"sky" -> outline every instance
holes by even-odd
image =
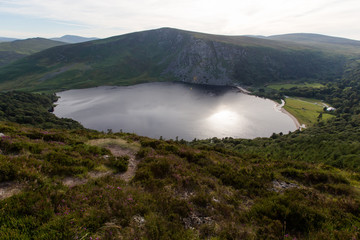
[[[214,34],[233,35],[262,35],[266,36],[289,33],[316,33],[360,40],[360,0],[355,0],[0,0],[0,37],[28,38],[33,37],[59,37],[67,34],[103,38],[121,34],[164,27],[168,27]]]

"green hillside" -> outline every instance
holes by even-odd
[[[301,44],[305,46],[310,46],[314,47],[328,51],[332,51],[338,53],[346,53],[350,55],[356,55],[360,54],[360,41],[348,39],[344,38],[334,37],[318,34],[298,33],[288,34],[270,36],[265,39],[269,39],[289,43]]]
[[[39,52],[45,49],[57,46],[64,45],[65,43],[57,41],[50,40],[42,38],[31,38],[33,39],[17,40],[9,42],[0,42],[0,67],[4,65],[8,64],[24,57],[34,53]]]
[[[271,40],[239,36],[222,36],[183,31],[175,29],[164,28],[155,30],[133,33],[100,40],[52,48],[30,56],[0,69],[0,89],[4,90],[17,89],[36,91],[55,91],[74,88],[82,88],[103,85],[129,85],[143,82],[156,81],[180,81],[218,85],[225,85],[242,84],[249,85],[292,80],[301,81],[312,79],[327,81],[341,77],[348,58],[346,54],[334,54],[317,48],[291,43],[281,43]]]

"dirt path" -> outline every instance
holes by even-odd
[[[10,182],[4,182],[0,183],[0,200],[2,200],[6,198],[8,198],[16,194],[20,193],[22,189],[24,186],[16,182],[8,181]]]
[[[103,139],[106,145],[105,147],[110,150],[113,155],[118,157],[126,155],[129,156],[128,168],[126,172],[119,174],[115,174],[128,183],[134,176],[139,162],[136,158],[136,154],[139,148],[140,147],[135,144],[124,145],[125,140],[117,140],[116,144],[110,143],[106,143],[107,139]],[[64,178],[62,181],[63,184],[69,187],[74,187],[74,186],[86,184],[90,179],[95,179],[113,174],[113,171],[93,171],[88,173],[86,178],[68,177]],[[21,192],[24,187],[24,185],[18,183],[13,181],[6,182],[0,183],[0,200],[10,197]]]
[[[119,174],[115,174],[127,182],[131,180],[134,176],[139,162],[136,158],[135,156],[136,154],[133,150],[129,149],[122,148],[121,146],[115,145],[110,145],[106,147],[106,148],[110,150],[113,155],[118,157],[127,155],[129,158],[128,168],[126,172]],[[68,177],[62,180],[62,183],[70,188],[78,185],[82,185],[87,183],[90,179],[95,179],[113,174],[113,172],[111,171],[100,172],[96,171],[91,171],[93,172],[89,172],[87,178]]]
[[[136,158],[136,152],[130,149],[125,149],[120,146],[116,145],[111,145],[107,147],[115,157],[116,155],[117,157],[126,155],[129,156],[129,160],[128,167],[127,171],[121,174],[119,174],[120,178],[127,182],[131,180],[134,176],[139,162]]]
[[[71,188],[78,185],[82,185],[87,183],[90,179],[95,179],[109,175],[113,174],[112,173],[112,171],[99,172],[97,171],[93,171],[88,173],[88,178],[84,178],[68,177],[64,178],[62,181],[63,184]]]

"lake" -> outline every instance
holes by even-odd
[[[114,132],[122,131],[155,138],[176,139],[193,140],[194,138],[201,139],[216,137],[221,138],[225,137],[244,138],[269,137],[273,133],[285,133],[296,130],[296,125],[290,117],[277,109],[274,101],[240,93],[236,88],[175,83],[147,83],[132,86],[120,87],[106,86],[86,89],[72,90],[56,93],[60,98],[57,103],[54,113],[59,117],[71,118],[80,122],[87,128],[103,131],[110,129]]]

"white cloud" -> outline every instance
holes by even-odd
[[[83,34],[103,37],[122,33],[168,26],[197,31],[224,34],[260,34],[267,35],[291,32],[316,32],[360,39],[360,27],[357,26],[359,21],[360,4],[358,0],[274,0],[270,1],[266,0],[184,0],[180,1],[167,0],[55,0],[0,0],[0,14],[3,12],[21,15],[82,25],[87,27],[77,31]]]

